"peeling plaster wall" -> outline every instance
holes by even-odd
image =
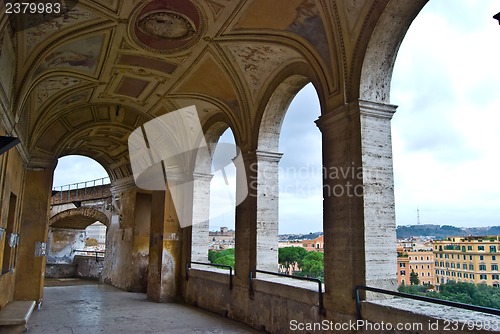
[[[151,214],[151,196],[148,194],[139,193],[135,191],[128,191],[120,194],[122,210],[119,214],[113,214],[111,218],[111,222],[108,228],[106,244],[106,260],[103,270],[103,278],[105,283],[109,284],[128,291],[141,292],[146,292],[147,286],[147,273],[149,253],[149,237]]]
[[[48,235],[48,246],[47,263],[52,264],[61,264],[65,263],[68,264],[72,263],[75,256],[75,250],[82,250],[85,246],[85,231],[83,230],[68,229],[54,228],[50,228]]]

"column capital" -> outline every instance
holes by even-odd
[[[396,105],[381,102],[377,102],[359,99],[359,104],[360,114],[364,116],[368,116],[388,119],[391,120],[398,106]]]
[[[365,116],[381,118],[390,120],[394,114],[397,107],[396,105],[380,102],[358,99],[359,100],[344,104],[331,111],[322,114],[316,121],[317,126],[323,131],[329,128],[341,120],[361,116]]]
[[[283,155],[283,153],[276,152],[272,152],[257,150],[256,152],[256,156],[258,161],[278,162],[279,162]]]

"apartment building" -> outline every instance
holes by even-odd
[[[435,257],[435,272],[437,285],[444,284],[452,280],[458,282],[465,282],[477,284],[485,284],[498,287],[500,280],[500,272],[498,266],[499,262],[500,236],[486,236],[484,237],[452,237],[433,242],[433,250]]]
[[[406,285],[410,285],[410,275],[412,271],[416,273],[419,279],[421,285],[426,284],[435,285],[435,271],[434,266],[435,262],[432,247],[429,243],[424,244],[416,243],[410,243],[406,241],[398,242],[397,273],[398,285],[404,284]]]

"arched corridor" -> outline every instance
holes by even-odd
[[[369,320],[385,319],[392,307],[375,303],[382,296],[363,292],[356,301],[355,286],[372,286],[393,291],[397,288],[395,240],[396,234],[392,161],[391,120],[397,106],[390,104],[390,85],[395,58],[404,34],[427,0],[368,0],[364,1],[282,0],[275,1],[175,0],[122,1],[116,0],[80,0],[63,7],[60,15],[31,16],[2,13],[0,17],[0,68],[0,110],[1,114],[0,135],[19,138],[20,144],[1,155],[0,183],[2,236],[0,259],[7,264],[0,278],[0,309],[12,301],[32,300],[42,304],[48,228],[77,223],[79,228],[97,219],[107,226],[106,259],[102,274],[103,283],[126,291],[145,293],[150,301],[191,304],[272,333],[288,333],[291,321],[310,323],[355,321],[360,315]],[[259,269],[278,273],[278,187],[279,137],[284,116],[292,98],[309,82],[315,87],[321,112],[315,122],[321,133],[322,171],[322,223],[324,234],[324,283],[261,275]],[[110,177],[109,195],[102,211],[78,207],[51,216],[50,205],[54,171],[58,158],[69,155],[86,155],[101,164]],[[227,211],[234,217],[235,266],[229,270],[207,266],[190,266],[191,262],[206,262],[209,223],[212,219],[210,205],[211,182],[217,182],[215,173],[228,164],[235,164],[234,207]],[[224,157],[225,164],[211,169],[220,135],[230,128],[236,148],[234,157]],[[8,244],[6,235],[19,235],[19,244]],[[415,320],[406,310],[399,315],[408,321]]]

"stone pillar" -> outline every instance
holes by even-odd
[[[209,174],[194,173],[193,208],[193,224],[191,230],[191,261],[208,262],[209,223],[210,195],[210,182],[213,176]]]
[[[104,264],[103,274],[104,282],[128,291],[141,292],[146,292],[147,286],[147,276],[149,245],[149,235],[151,211],[151,195],[139,192],[132,178],[127,178],[113,182],[111,191],[113,195],[113,210],[107,231],[106,244],[106,260]]]
[[[46,258],[43,252],[46,248],[48,229],[49,209],[54,167],[28,168],[25,172],[21,202],[19,243],[15,271],[16,276],[14,298],[16,300],[35,300],[40,305],[43,298],[44,275]]]
[[[279,217],[279,162],[283,154],[281,153],[258,151],[256,152],[258,168],[257,179],[257,261],[257,269],[278,272],[278,239]]]
[[[394,250],[396,245],[396,232],[394,186],[392,152],[391,119],[398,106],[382,103],[360,100],[359,105],[361,117],[362,149],[364,196],[364,224],[366,274],[366,285],[392,290],[397,290],[397,279],[396,275],[397,269],[397,255]]]
[[[341,313],[355,315],[354,289],[355,285],[365,285],[396,289],[396,276],[395,227],[390,120],[396,107],[392,105],[362,101],[355,101],[323,115],[317,122],[323,136],[323,151],[324,183],[323,187],[324,205],[324,218],[326,307]]]
[[[176,301],[179,295],[181,286],[180,280],[182,264],[182,249],[181,245],[182,235],[171,192],[167,187],[167,191],[153,191],[152,200],[151,232],[150,239],[147,297],[150,299],[157,302],[163,302]]]
[[[256,152],[242,149],[241,152],[246,170],[237,169],[236,174],[237,178],[236,201],[241,203],[236,207],[235,234],[235,284],[247,289],[249,284],[249,271],[256,268],[256,257],[257,205],[257,159]],[[243,201],[239,196],[243,196],[245,194],[237,188],[245,181],[248,187],[248,194]]]

